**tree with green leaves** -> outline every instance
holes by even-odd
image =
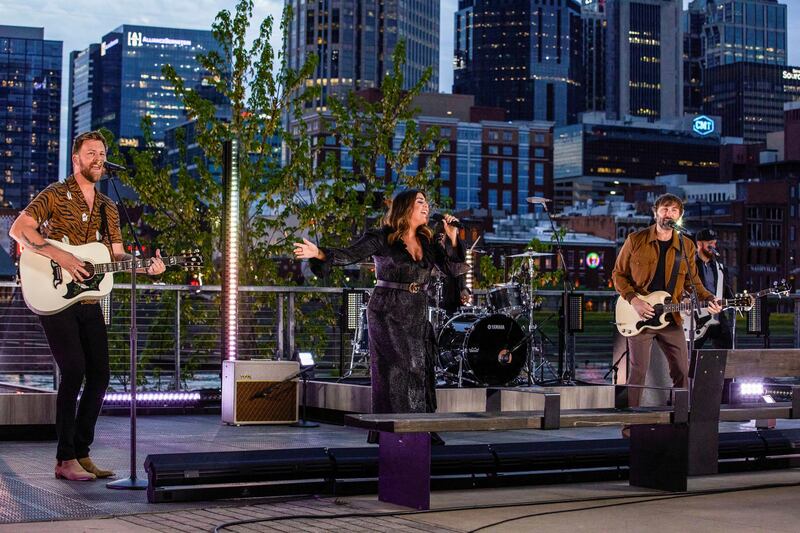
[[[169,64],[162,71],[195,124],[196,141],[205,156],[190,162],[183,158],[174,177],[161,165],[147,119],[143,123],[145,150],[131,152],[136,172],[124,179],[136,191],[142,204],[155,207],[144,211],[143,222],[156,233],[158,245],[170,251],[198,247],[205,259],[204,282],[220,282],[224,185],[214,178],[213,170],[222,166],[222,143],[236,138],[243,156],[239,161],[240,213],[240,285],[285,285],[292,282],[280,276],[279,262],[290,260],[291,243],[323,226],[326,245],[341,245],[373,223],[384,210],[383,202],[399,185],[436,191],[436,163],[443,147],[437,127],[421,130],[413,119],[412,101],[432,75],[430,69],[410,90],[402,91],[405,44],[398,44],[393,55],[393,68],[381,87],[381,98],[374,103],[354,93],[341,100],[330,100],[330,112],[324,115],[340,148],[339,154],[326,151],[325,146],[309,133],[306,102],[317,96],[319,88],[308,83],[318,59],[311,55],[297,71],[289,67],[286,54],[288,27],[292,17],[291,5],[285,7],[280,25],[285,47],[277,53],[270,44],[274,21],[270,16],[261,22],[257,37],[250,43],[245,37],[252,20],[253,0],[239,0],[233,13],[223,9],[217,16],[211,30],[221,49],[196,56],[200,66],[208,72],[207,83],[231,103],[232,114],[228,119],[218,116],[216,106],[201,91],[187,85]],[[414,173],[406,170],[421,153],[428,155],[424,166]],[[254,303],[256,309],[275,306],[274,296],[265,296]],[[273,152],[274,139],[282,140],[286,155]],[[339,160],[345,152],[354,164],[344,169]],[[322,325],[310,336],[319,343],[324,337]],[[383,177],[377,170],[380,164],[389,169],[391,176]],[[165,279],[183,282],[177,273],[167,273]],[[189,164],[195,164],[200,177],[189,172]],[[327,317],[336,316],[326,307]],[[337,284],[339,277],[327,281]]]

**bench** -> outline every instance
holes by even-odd
[[[689,417],[689,475],[705,475],[718,473],[719,422],[724,421],[730,422],[769,419],[800,419],[800,386],[793,385],[789,402],[721,405],[725,378],[743,379],[750,378],[800,377],[800,350],[790,349],[696,350],[691,357],[690,377],[693,381],[690,400],[691,406]]]
[[[497,392],[503,389],[489,389],[487,396],[487,411],[472,413],[428,413],[347,415],[344,425],[380,432],[379,444],[378,495],[381,501],[418,509],[430,509],[431,445],[430,432],[492,431],[503,430],[556,430],[569,427],[586,427],[615,424],[631,426],[629,481],[631,485],[670,491],[685,491],[687,483],[688,403],[689,395],[687,389],[673,389],[673,401],[671,407],[655,408],[621,408],[561,410],[559,393],[544,392],[544,409],[540,411],[522,411],[500,412]],[[532,389],[530,393],[540,393]]]

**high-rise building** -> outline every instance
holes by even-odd
[[[784,103],[800,100],[800,68],[760,63],[736,62],[706,69],[703,92],[705,113],[722,117],[722,132],[723,136],[741,137],[748,142],[765,142],[768,133],[783,130],[784,122]]]
[[[787,7],[776,0],[694,0],[697,9],[705,9],[705,22],[703,28],[703,61],[706,68],[737,62],[752,62],[783,65],[787,65]]]
[[[584,0],[581,13],[583,38],[582,43],[582,54],[584,99],[583,108],[586,112],[605,111],[606,107],[606,54],[607,22],[605,12],[605,0]]]
[[[582,85],[581,6],[576,0],[545,1],[541,0],[460,0],[455,17],[454,93],[475,95],[477,105],[505,108],[507,120],[525,120],[550,121],[562,125],[576,122],[584,100]]]
[[[59,144],[61,109],[62,41],[45,40],[43,28],[0,26],[0,133],[0,207],[23,208],[41,190],[59,178]]]
[[[608,26],[606,73],[607,86],[606,107],[609,119],[623,119],[627,116],[640,116],[655,120],[679,118],[683,115],[683,42],[681,20],[682,0],[606,0],[606,11]]]
[[[169,63],[183,79],[187,87],[214,92],[207,82],[208,74],[195,59],[197,55],[219,49],[211,31],[123,25],[104,36],[99,44],[93,44],[84,50],[70,53],[70,69],[68,135],[69,140],[83,132],[104,127],[110,130],[118,140],[121,147],[139,147],[142,142],[141,121],[146,115],[151,117],[155,141],[162,142],[166,130],[186,120],[183,105],[162,73],[162,67]],[[228,105],[220,100],[219,105]],[[71,173],[71,164],[66,170]]]
[[[703,30],[706,18],[706,11],[699,0],[694,0],[689,4],[689,8],[682,15],[683,37],[683,91],[684,113],[691,114],[697,114],[702,113],[703,50],[702,41]]]
[[[423,90],[437,93],[439,86],[439,41],[440,3],[426,0],[286,0],[293,7],[293,17],[289,29],[287,54],[289,67],[300,68],[310,54],[316,54],[319,63],[309,82],[321,86],[321,96],[314,102],[309,102],[308,107],[323,108],[329,95],[342,96],[349,91],[380,87],[384,78],[392,70],[391,57],[399,40],[404,40],[406,45],[406,61],[403,71],[405,88],[410,88],[421,79],[426,69],[431,68],[433,74]]]

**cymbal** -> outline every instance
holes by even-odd
[[[541,257],[554,256],[554,253],[539,252],[531,251],[525,251],[527,252],[505,256],[514,258],[519,257]]]

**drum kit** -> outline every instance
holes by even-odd
[[[433,327],[438,346],[436,366],[437,382],[443,385],[462,387],[467,386],[498,386],[530,384],[545,380],[545,369],[553,376],[557,374],[545,357],[544,349],[547,338],[533,317],[537,306],[535,300],[535,259],[555,254],[529,251],[518,254],[504,256],[504,260],[522,258],[505,283],[496,284],[487,291],[485,304],[460,306],[452,315],[442,309],[443,275],[433,275],[427,317]],[[368,366],[367,305],[363,304],[359,310],[359,327],[353,338],[350,363],[345,375],[350,375],[356,366]],[[486,253],[476,249],[475,253]]]

